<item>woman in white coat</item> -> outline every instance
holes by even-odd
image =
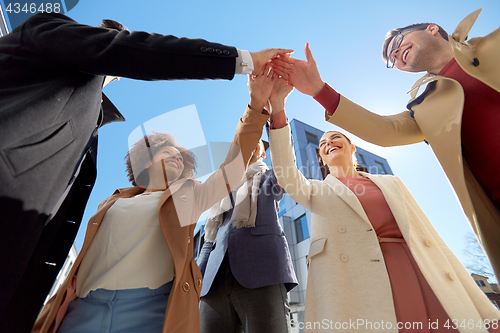
[[[290,129],[287,123],[284,108],[285,99],[292,89],[284,80],[277,80],[270,101],[272,114],[270,137],[272,162],[279,185],[284,188],[291,198],[308,209],[312,217],[305,322],[300,324],[309,332],[324,331],[353,332],[500,332],[498,325],[500,313],[477,286],[466,270],[442,240],[412,196],[398,177],[386,175],[373,175],[357,171],[354,165],[355,147],[345,135],[336,131],[329,131],[324,134],[319,144],[320,161],[329,167],[329,175],[322,181],[307,179],[296,168],[290,138]]]

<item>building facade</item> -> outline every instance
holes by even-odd
[[[291,309],[292,331],[298,333],[303,331],[300,323],[304,323],[305,299],[308,273],[307,258],[309,252],[310,242],[311,215],[304,207],[298,204],[287,195],[279,203],[279,216],[281,225],[286,235],[299,285],[289,292],[288,296]],[[323,180],[323,173],[318,161],[317,156],[319,141],[324,132],[300,121],[293,119],[290,124],[296,158],[296,165],[306,178]],[[392,171],[386,159],[357,147],[356,157],[361,168],[372,174],[392,174]],[[200,221],[196,227],[194,239],[195,256],[198,255],[204,242],[204,229],[205,221]],[[264,162],[271,168],[271,160],[268,148]]]
[[[45,303],[54,295],[65,280],[71,269],[77,257],[77,252],[74,242],[63,265],[57,276],[49,293],[44,303]]]
[[[492,304],[500,310],[500,295],[499,284],[490,284],[487,277],[477,274],[470,274],[480,289],[485,293],[488,298],[492,303]]]

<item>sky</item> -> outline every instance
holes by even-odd
[[[500,26],[500,0],[446,0],[394,1],[368,0],[251,1],[247,2],[223,1],[81,0],[67,15],[82,24],[97,25],[104,18],[117,20],[132,30],[169,34],[179,37],[200,38],[251,51],[274,47],[295,49],[294,57],[305,60],[304,43],[309,42],[322,78],[343,95],[375,113],[389,115],[404,111],[410,97],[406,93],[422,74],[410,74],[387,68],[381,57],[382,44],[387,31],[414,23],[431,22],[439,24],[450,34],[461,20],[476,9],[484,8],[468,36],[473,37],[487,34]],[[100,202],[112,194],[115,189],[130,186],[126,178],[124,157],[128,149],[129,136],[142,125],[148,129],[152,123],[155,129],[177,133],[179,143],[188,147],[195,142],[231,142],[236,125],[249,100],[246,76],[236,75],[232,81],[164,81],[146,82],[124,78],[105,87],[104,91],[127,119],[126,123],[112,123],[99,130],[98,177],[87,207],[76,241],[77,250],[82,246],[87,222]],[[430,147],[423,143],[399,147],[381,148],[350,135],[354,144],[387,159],[394,173],[402,179],[448,246],[463,263],[468,259],[463,252],[466,243],[465,235],[472,231],[451,187]],[[286,110],[289,119],[294,118],[325,131],[336,127],[324,121],[324,108],[310,97],[294,91],[287,100]],[[191,135],[200,125],[205,137]],[[151,120],[163,114],[162,120]]]

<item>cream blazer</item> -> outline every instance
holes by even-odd
[[[332,117],[325,113],[327,121],[341,127],[368,142],[387,147],[421,142],[425,139],[433,150],[456,193],[472,228],[478,237],[495,270],[496,274],[500,277],[500,215],[486,195],[462,158],[461,141],[461,124],[464,100],[463,88],[458,82],[452,79],[432,74],[427,74],[415,83],[410,92],[412,97],[407,107],[415,112],[413,119],[409,110],[390,116],[381,116],[367,110],[342,96],[338,107]],[[450,46],[459,65],[469,74],[487,84],[500,92],[500,67],[497,63],[500,59],[500,28],[486,36],[465,41],[468,33],[481,10],[477,10],[460,22],[452,36],[449,36]],[[423,94],[417,97],[420,86],[433,82]]]
[[[330,175],[323,181],[306,179],[295,166],[293,152],[290,142],[290,130],[288,126],[270,131],[271,154],[273,166],[279,185],[284,188],[291,198],[306,208],[311,214],[311,243],[309,255],[309,272],[307,285],[305,323],[306,331],[315,332],[315,328],[307,330],[308,323],[319,322],[326,326],[325,321],[344,326],[338,331],[359,332],[395,332],[390,329],[375,329],[375,323],[397,326],[390,282],[377,236],[355,194],[336,178]],[[451,319],[464,320],[478,323],[486,319],[500,319],[500,313],[477,286],[467,271],[446,245],[402,182],[398,177],[363,173],[365,177],[370,178],[382,191],[414,258],[427,281]],[[460,332],[480,333],[488,331],[474,326],[472,329],[460,328]],[[373,330],[363,325],[347,327],[345,323],[362,323],[373,322]]]

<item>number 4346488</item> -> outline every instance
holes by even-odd
[[[61,12],[61,3],[42,3],[38,5],[34,3],[24,3],[24,5],[20,3],[9,3],[5,10],[9,13],[15,13],[15,14],[23,12],[26,13],[31,13],[33,14],[39,12],[45,12],[49,13],[53,12],[57,13]]]

